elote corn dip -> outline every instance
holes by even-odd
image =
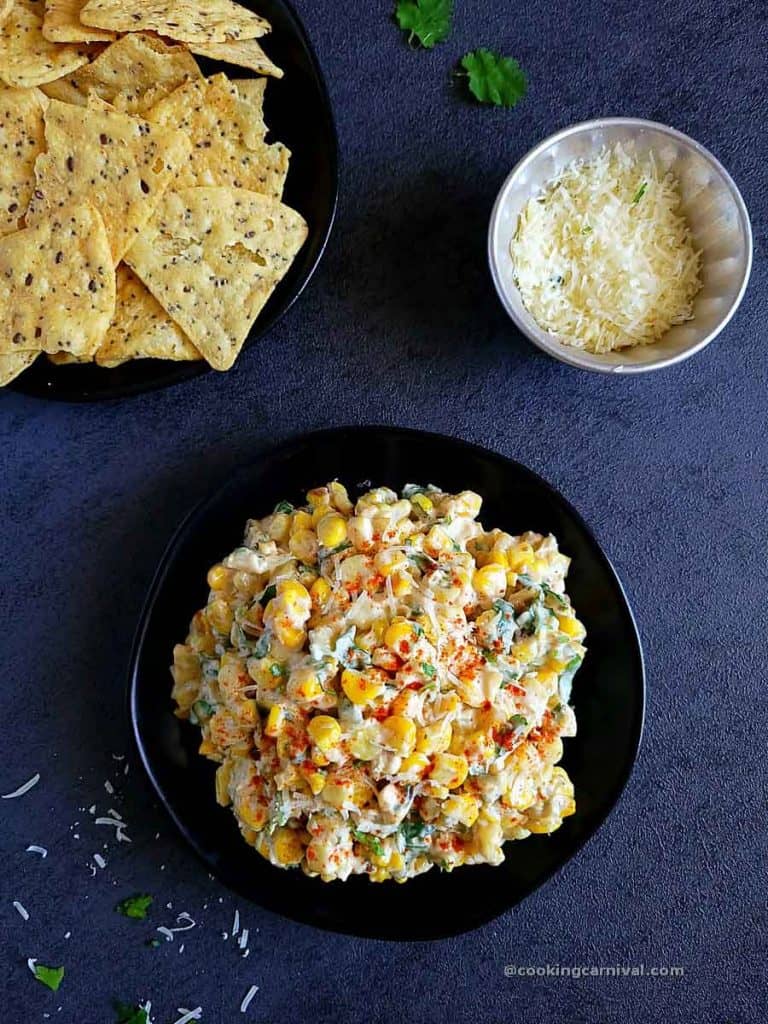
[[[575,810],[573,784],[561,766],[562,738],[575,735],[575,716],[569,704],[572,680],[583,659],[585,632],[563,587],[569,563],[553,536],[486,530],[478,520],[482,498],[471,490],[449,495],[433,486],[406,485],[400,496],[385,486],[369,490],[353,504],[338,481],[311,490],[302,509],[281,501],[270,516],[247,522],[244,543],[208,572],[209,603],[194,615],[187,641],[174,647],[173,692],[177,715],[201,727],[200,753],[217,762],[216,795],[220,805],[231,806],[245,840],[277,867],[295,867],[327,881],[366,873],[372,881],[404,881],[437,865],[447,872],[462,864],[502,863],[504,841],[553,831]]]

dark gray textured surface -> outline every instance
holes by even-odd
[[[652,1020],[746,1024],[766,1019],[765,662],[766,279],[765,10],[763,2],[578,2],[459,3],[453,39],[431,53],[411,52],[388,19],[390,4],[302,3],[298,5],[326,69],[338,120],[343,161],[341,213],[326,258],[304,297],[268,338],[225,376],[211,374],[187,386],[115,404],[70,408],[7,394],[0,397],[2,511],[2,793],[39,771],[42,783],[22,800],[0,804],[4,869],[0,910],[6,1021],[111,1022],[110,998],[152,998],[158,1024],[174,1022],[177,1007],[203,1006],[205,1022],[252,1020],[262,1024],[540,1021],[627,1024]],[[132,760],[127,778],[111,755],[130,751],[123,705],[123,670],[141,601],[162,548],[187,506],[271,441],[313,427],[368,420],[422,427],[462,436],[522,460],[557,485],[591,523],[626,584],[644,639],[650,686],[646,741],[627,793],[608,823],[569,867],[512,914],[461,940],[409,947],[330,937],[240,904],[252,944],[246,961],[220,934],[230,928],[235,901],[209,879],[172,833]],[[486,222],[496,190],[513,163],[543,135],[600,113],[645,116],[672,124],[703,142],[724,162],[743,191],[755,229],[756,263],[743,307],[723,337],[689,363],[638,379],[608,379],[571,370],[539,354],[511,330],[492,293],[484,256]],[[487,111],[464,102],[448,75],[455,58],[482,43],[516,55],[531,76],[530,98],[514,112]],[[505,979],[504,964],[682,965],[683,979]],[[157,896],[150,925],[126,920],[113,912],[115,900],[139,889]],[[184,909],[200,923],[193,931],[156,950],[142,942]],[[86,811],[92,803],[124,814],[133,843],[117,845]],[[58,996],[36,984],[24,964],[28,955],[68,969]],[[107,868],[91,878],[87,862],[107,839]],[[246,1018],[237,1009],[250,984],[261,987]],[[23,851],[30,842],[50,847],[46,861]],[[31,912],[26,924],[10,906],[16,898]]]

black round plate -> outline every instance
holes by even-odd
[[[293,153],[283,201],[301,213],[310,225],[308,237],[285,278],[281,281],[251,330],[246,345],[251,345],[264,335],[291,306],[309,281],[323,253],[333,223],[338,193],[338,145],[329,96],[314,50],[296,13],[286,0],[245,0],[244,5],[255,9],[272,23],[273,31],[261,42],[269,55],[285,72],[284,79],[269,79],[265,100],[265,119],[270,131],[267,139],[283,141]],[[56,366],[42,355],[8,387],[39,397],[68,401],[89,401],[126,397],[188,380],[210,370],[204,361],[189,363],[146,359],[132,361],[110,370],[91,364]],[[223,71],[231,78],[249,77],[252,73],[239,67],[197,58],[205,75]]]
[[[582,519],[555,489],[522,465],[462,441],[421,432],[380,427],[354,427],[309,434],[257,459],[188,516],[169,545],[151,588],[135,641],[130,672],[131,717],[142,761],[160,798],[180,830],[214,874],[239,894],[289,918],[353,935],[408,940],[446,937],[477,927],[517,904],[565,864],[604,821],[627,781],[638,750],[644,713],[644,667],[637,631],[625,595],[611,565]],[[471,488],[483,496],[482,522],[516,533],[530,529],[556,535],[563,551],[573,558],[566,587],[587,630],[588,656],[575,681],[573,701],[578,721],[578,737],[565,741],[564,765],[575,783],[577,810],[553,836],[535,836],[505,845],[506,860],[500,867],[463,866],[448,874],[435,869],[402,885],[391,882],[376,884],[361,876],[332,884],[271,866],[242,840],[231,811],[217,806],[214,795],[214,766],[196,753],[200,731],[172,715],[170,666],[173,645],[184,640],[192,614],[207,601],[206,570],[241,542],[246,519],[268,514],[280,499],[301,503],[308,488],[338,477],[354,493],[365,481],[398,489],[408,482],[432,482],[449,491]]]

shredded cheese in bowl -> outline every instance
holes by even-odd
[[[693,301],[701,286],[701,254],[695,249],[688,224],[681,212],[679,186],[674,174],[660,170],[652,154],[632,156],[620,144],[601,151],[594,160],[571,162],[540,196],[530,199],[521,212],[511,247],[515,278],[523,303],[542,329],[558,335],[563,343],[597,353],[657,342],[672,326],[693,319]]]

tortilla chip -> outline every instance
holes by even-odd
[[[189,159],[176,178],[174,188],[223,185],[252,190],[279,199],[282,195],[291,153],[280,143],[266,144],[263,138],[266,130],[263,120],[254,113],[254,108],[240,98],[234,86],[221,74],[207,81],[203,80],[186,83],[152,109],[147,116],[154,123],[166,129],[181,129],[190,137],[192,147]]]
[[[88,0],[81,12],[81,20],[85,24],[120,32],[152,30],[171,39],[188,42],[224,41],[228,39],[250,39],[260,37],[268,33],[271,27],[268,22],[251,11],[229,0]]]
[[[35,160],[44,148],[43,106],[46,100],[37,89],[24,90],[0,89],[0,236],[19,230],[35,185]]]
[[[190,50],[200,56],[250,69],[259,74],[279,78],[283,78],[283,71],[271,61],[260,45],[254,39],[229,41],[221,43],[190,43]]]
[[[66,352],[57,352],[53,353],[48,353],[46,357],[48,361],[55,365],[77,365],[85,363],[93,362],[93,355],[83,356],[79,356]]]
[[[116,273],[117,291],[114,319],[95,357],[99,366],[114,367],[130,359],[145,358],[155,358],[182,361],[201,360],[201,356],[178,325],[171,319],[163,308],[127,266],[121,264]]]
[[[45,0],[45,14],[43,20],[42,32],[46,39],[56,42],[75,43],[97,41],[112,41],[115,37],[114,33],[82,24],[80,20],[80,11],[85,4],[85,0]]]
[[[194,188],[165,193],[152,219],[125,258],[128,263],[205,358],[215,369],[226,370],[233,364],[255,320],[279,281],[284,277],[307,235],[307,224],[297,212],[268,197],[250,191],[223,187],[215,188]]]
[[[267,82],[266,78],[262,77],[256,77],[254,78],[231,79],[230,84],[235,87],[239,97],[245,102],[249,103],[254,109],[258,111],[259,115],[263,120],[263,107]]]
[[[88,55],[82,47],[52,43],[42,35],[43,0],[15,0],[13,7],[3,26],[0,36],[0,80],[13,87],[24,88],[37,86],[64,76],[88,62]]]
[[[35,168],[36,186],[27,216],[27,223],[36,223],[67,202],[88,201],[98,209],[104,219],[115,266],[149,219],[162,194],[187,160],[190,144],[184,133],[159,129],[150,123],[110,109],[82,108],[51,99],[44,114],[47,152],[38,157]]]
[[[137,33],[125,36],[103,50],[96,59],[73,75],[45,86],[44,91],[49,97],[80,106],[85,106],[89,95],[96,95],[121,112],[142,115],[163,98],[189,79],[198,79],[202,77],[196,62],[186,47],[170,45],[155,37]]]
[[[10,14],[14,4],[14,0],[0,0],[0,26],[2,26]]]
[[[0,353],[15,353],[22,351],[70,352],[74,354],[90,354],[98,348],[113,316],[115,301],[115,282],[108,237],[101,216],[92,206],[83,203],[67,205],[38,224],[0,239]]]
[[[40,353],[36,351],[26,352],[22,351],[3,355],[0,355],[0,387],[5,386],[18,376],[33,363]]]

